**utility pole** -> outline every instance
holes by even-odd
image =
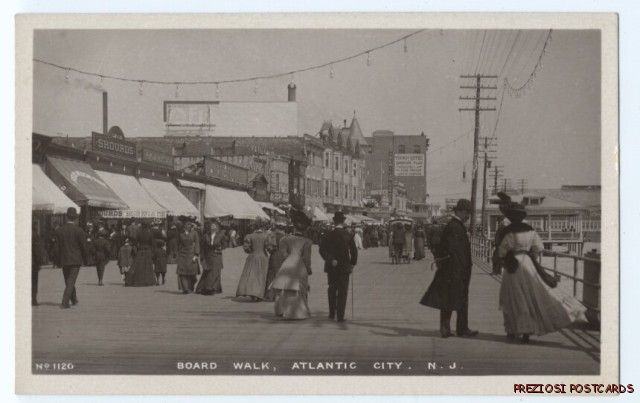
[[[481,225],[484,230],[485,226],[486,197],[487,187],[487,170],[491,163],[494,158],[493,154],[495,151],[494,147],[496,143],[497,138],[493,137],[482,137],[483,143],[484,161],[483,174],[483,186],[481,208]]]
[[[471,86],[460,86],[461,89],[475,89],[475,97],[459,97],[460,100],[470,100],[475,101],[475,108],[459,108],[459,111],[471,111],[475,112],[474,144],[473,153],[473,161],[471,199],[470,231],[472,235],[475,231],[476,199],[477,198],[478,162],[479,135],[480,127],[480,112],[495,111],[495,108],[489,108],[481,107],[480,101],[495,101],[496,97],[481,97],[481,90],[497,90],[497,85],[490,86],[482,85],[482,79],[498,79],[497,74],[492,76],[476,74],[477,75],[463,75],[459,77],[463,79],[475,78],[475,85]]]
[[[518,184],[520,189],[521,194],[524,194],[527,184],[527,179],[526,179],[523,178],[518,180]]]
[[[494,168],[493,178],[494,186],[493,184],[492,194],[494,194],[495,195],[498,191],[498,181],[502,175],[502,167],[494,164],[493,168]]]

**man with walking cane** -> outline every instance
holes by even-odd
[[[335,225],[334,229],[325,235],[321,242],[319,251],[321,256],[325,261],[325,269],[328,279],[328,288],[329,318],[333,320],[337,318],[337,322],[343,322],[347,299],[349,283],[349,279],[354,267],[357,263],[358,252],[353,237],[344,227],[345,216],[340,210],[334,214],[333,220]],[[353,314],[353,299],[352,301],[352,316]],[[353,282],[352,284],[352,294],[353,292]]]

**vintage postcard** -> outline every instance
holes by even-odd
[[[16,373],[18,394],[433,394],[626,393],[633,385],[619,385],[618,296],[618,86],[617,17],[613,14],[466,14],[31,15],[17,15],[16,147]]]

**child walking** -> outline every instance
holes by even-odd
[[[128,238],[125,241],[124,245],[120,247],[118,254],[118,264],[120,271],[121,277],[123,282],[125,281],[127,273],[128,273],[131,267],[132,259],[133,249]]]
[[[167,253],[166,246],[163,240],[156,240],[156,245],[154,257],[154,270],[156,278],[156,285],[165,284],[165,279],[167,268],[167,260],[168,258]]]

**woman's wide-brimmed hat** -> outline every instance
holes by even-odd
[[[527,215],[527,213],[524,205],[520,203],[514,202],[510,202],[504,209],[504,213],[507,218],[512,222],[519,222],[523,220]]]
[[[333,220],[333,221],[337,223],[341,223],[345,221],[346,219],[346,218],[345,214],[341,211],[337,211],[334,213]]]
[[[301,225],[306,227],[310,225],[311,225],[312,221],[311,217],[303,210],[292,208],[290,211],[291,220],[294,225]]]

